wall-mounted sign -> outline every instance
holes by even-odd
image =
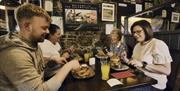
[[[106,30],[105,28],[105,34],[110,34],[114,27],[114,25],[112,24],[106,24],[105,26]]]
[[[172,12],[171,22],[178,23],[179,23],[180,13],[174,12]]]
[[[6,17],[5,10],[1,10],[0,8],[0,28],[5,29],[7,29],[7,24]]]
[[[52,1],[45,1],[45,10],[50,12],[53,11],[53,6]]]
[[[115,13],[115,4],[106,3],[102,3],[102,14],[101,12],[102,18],[101,16],[102,20],[103,21],[114,21]]]

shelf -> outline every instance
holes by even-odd
[[[3,10],[12,10],[16,9],[16,7],[12,7],[1,5],[0,4],[0,9]]]
[[[180,30],[176,30],[174,31],[164,31],[154,32],[155,36],[157,34],[180,34]]]

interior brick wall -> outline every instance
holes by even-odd
[[[73,44],[77,44],[78,46],[79,47],[84,48],[88,47],[92,47],[94,42],[95,42],[94,40],[98,38],[100,34],[98,34],[102,31],[67,31],[64,33],[65,34],[61,36],[60,43],[62,47],[63,48],[67,48],[71,46]]]

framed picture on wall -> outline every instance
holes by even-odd
[[[52,12],[53,10],[53,2],[51,0],[48,0],[44,1],[44,9],[49,12]]]
[[[0,9],[0,29],[5,29],[6,31],[7,27],[7,19],[6,21],[7,17],[6,19],[7,15],[6,17],[6,11],[2,9]]]
[[[105,34],[108,34],[106,35],[110,34],[114,27],[115,27],[114,24],[106,24],[105,27]]]
[[[172,12],[171,22],[178,23],[179,23],[180,17],[180,13],[174,12]]]
[[[145,20],[149,22],[150,23],[152,23],[152,19],[150,18],[134,17],[130,17],[129,19],[128,17],[128,24],[126,25],[128,29],[127,30],[128,34],[131,34],[131,30],[130,29],[133,23],[140,20]],[[125,28],[125,23],[124,25],[125,21],[125,17],[127,16],[123,16],[119,17],[121,18],[121,25],[122,23],[121,28],[121,32],[124,33],[127,31],[123,28]]]
[[[102,18],[101,16],[102,21],[114,21],[115,13],[115,4],[106,3],[102,3],[102,10],[101,14]]]
[[[83,31],[90,30],[94,31],[99,30],[98,17],[98,13],[99,7],[98,9],[98,4],[81,3],[65,3],[61,4],[63,5],[63,14],[64,26],[64,30],[69,31],[74,30],[72,31],[77,30],[81,30]]]
[[[62,0],[52,0],[53,4],[53,15],[60,16],[61,16],[63,11],[62,8]]]

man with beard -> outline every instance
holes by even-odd
[[[46,34],[47,34],[49,25],[51,23],[51,19],[47,12],[39,7],[31,4],[26,4],[19,6],[15,11],[15,17],[20,29],[19,33],[8,33],[7,35],[1,36],[0,37],[0,68],[0,91],[56,91],[61,85],[70,70],[78,68],[80,66],[77,60],[70,61],[70,62],[65,64],[52,78],[46,81],[43,80],[44,64],[42,53],[38,45],[38,42],[43,42]]]

